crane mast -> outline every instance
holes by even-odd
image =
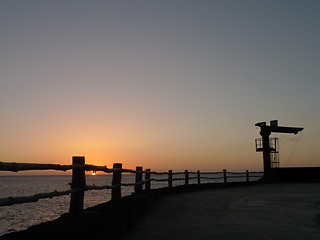
[[[271,120],[269,126],[264,122],[259,122],[254,125],[260,127],[260,135],[263,137],[259,139],[256,139],[256,151],[259,152],[263,152],[263,160],[264,170],[265,172],[269,171],[272,167],[277,167],[279,166],[278,155],[278,139],[276,138],[271,138],[270,140],[270,136],[272,132],[279,133],[287,133],[296,134],[303,130],[305,128],[299,127],[292,127],[278,126],[278,120]]]

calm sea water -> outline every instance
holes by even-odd
[[[61,196],[50,199],[42,199],[37,202],[33,203],[18,204],[10,206],[0,207],[0,235],[11,232],[25,229],[33,225],[58,218],[60,215],[69,211],[70,195],[65,196]],[[55,191],[64,191],[70,189],[71,176],[67,175],[59,176],[0,176],[0,198],[32,195],[34,194]],[[85,208],[99,204],[110,200],[111,196],[111,190],[94,190],[85,192]],[[87,176],[86,179],[87,185],[111,185],[112,175],[99,175],[97,176]],[[131,194],[134,188],[130,187],[123,187],[122,192],[123,196]],[[134,175],[128,175],[123,177],[123,182],[134,182]]]
[[[69,211],[70,195],[65,196],[61,196],[50,199],[42,199],[34,203],[16,204],[16,205],[0,207],[0,235],[11,232],[22,230],[39,223],[56,219],[61,215]],[[16,176],[0,176],[0,198],[23,196],[27,196],[35,194],[56,191],[64,191],[70,189],[71,175],[41,176],[24,176],[18,175]],[[86,208],[111,200],[111,190],[92,190],[85,192],[85,200],[84,207]],[[112,175],[103,175],[89,176],[89,175],[85,177],[87,185],[94,185],[98,186],[107,185],[111,185]],[[132,183],[136,180],[134,175],[128,174],[130,175],[122,175],[122,183]],[[122,189],[122,196],[130,195],[134,191],[133,187],[124,187]],[[162,182],[156,182],[152,184],[153,189],[166,186],[166,183]]]
[[[70,195],[65,196],[61,196],[50,199],[43,199],[34,203],[16,204],[16,205],[0,207],[0,235],[11,232],[22,230],[39,223],[56,219],[61,215],[69,211]],[[71,175],[41,176],[25,176],[17,175],[15,176],[0,176],[0,198],[24,196],[55,191],[64,191],[70,189]],[[111,190],[92,190],[85,192],[85,208],[93,206],[111,200]],[[87,185],[94,185],[98,186],[107,185],[111,185],[112,175],[99,175],[95,176],[86,176]],[[133,183],[135,176],[130,174],[122,176],[122,183]],[[133,187],[122,187],[122,196],[130,195],[133,191]],[[152,182],[152,188],[167,187],[167,182]],[[174,181],[174,185],[182,185],[184,181]],[[161,175],[156,178],[166,178],[166,175]],[[195,183],[197,180],[190,180],[190,184]],[[202,182],[213,182],[211,181],[203,180]],[[184,177],[182,176],[174,176],[177,177]]]

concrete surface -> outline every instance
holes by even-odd
[[[222,189],[216,189],[165,196],[160,199],[155,205],[132,230],[127,233],[123,240],[146,239],[156,240],[159,239],[228,239],[232,240],[247,239],[273,239],[271,240],[282,239],[298,240],[306,239],[310,240],[315,239],[320,240],[320,183],[276,183],[271,184],[237,187]]]

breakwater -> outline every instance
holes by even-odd
[[[148,169],[145,170],[141,167],[136,167],[136,170],[122,168],[122,164],[116,163],[111,170],[103,166],[97,166],[86,164],[84,157],[73,157],[73,165],[45,164],[13,163],[0,162],[0,170],[5,171],[14,171],[14,172],[31,170],[43,170],[52,169],[60,171],[72,170],[72,174],[71,189],[63,191],[54,191],[43,193],[38,193],[31,195],[0,198],[0,205],[5,206],[31,202],[36,202],[41,199],[48,198],[52,198],[70,195],[70,204],[69,213],[63,215],[62,219],[75,217],[84,218],[88,211],[82,214],[84,205],[84,192],[91,190],[102,190],[109,189],[111,197],[104,201],[112,200],[106,205],[115,204],[118,202],[134,201],[136,200],[123,200],[127,198],[122,198],[123,192],[122,187],[129,187],[133,189],[134,196],[145,195],[150,192],[155,192],[154,188],[160,187],[159,182],[163,190],[158,192],[168,192],[164,186],[175,192],[179,189],[174,186],[180,185],[185,189],[191,190],[196,188],[199,189],[209,186],[208,182],[213,182],[215,187],[220,184],[225,185],[229,183],[239,182],[246,183],[259,179],[263,173],[246,171],[241,173],[237,172],[230,172],[226,170],[219,172],[202,172],[198,171],[194,172],[186,170],[181,172],[173,172],[171,169],[166,172],[155,172]],[[88,171],[102,171],[111,174],[112,180],[110,185],[88,185],[85,173]],[[132,175],[135,181],[130,183],[123,181],[123,177],[127,176],[127,174]],[[149,205],[144,202],[143,205]]]
[[[134,193],[142,193],[144,186],[146,191],[151,191],[151,182],[168,182],[168,188],[172,187],[174,181],[184,181],[184,185],[189,185],[189,181],[196,179],[199,185],[203,179],[221,181],[226,184],[229,181],[243,181],[250,182],[250,180],[261,177],[261,172],[251,172],[247,171],[243,173],[239,172],[229,172],[225,169],[221,172],[191,172],[187,170],[180,172],[174,172],[170,170],[167,172],[154,172],[149,169],[143,170],[143,167],[137,166],[135,170],[122,168],[122,163],[114,163],[112,169],[110,169],[105,166],[96,166],[88,164],[85,164],[85,158],[76,156],[72,161],[73,165],[43,164],[15,163],[10,163],[0,162],[0,171],[14,171],[14,172],[30,170],[46,170],[51,169],[63,171],[72,170],[71,190],[57,191],[33,194],[35,195],[1,198],[0,201],[0,206],[8,206],[21,203],[36,202],[41,199],[50,198],[61,196],[70,195],[70,214],[79,214],[83,211],[84,201],[84,192],[91,190],[100,190],[111,189],[111,200],[116,200],[121,199],[121,188],[123,187],[134,186]],[[96,186],[86,184],[86,171],[102,171],[106,173],[112,173],[112,181],[110,185]],[[122,183],[122,173],[128,173],[135,174],[135,183]],[[159,178],[151,178],[151,175],[158,176],[166,176]],[[183,174],[185,177],[174,177],[174,176]]]
[[[219,183],[195,184],[184,185],[157,189],[152,189],[148,191],[143,190],[141,193],[137,193],[104,203],[86,209],[80,214],[73,214],[67,213],[55,220],[39,224],[31,227],[26,230],[4,235],[0,237],[1,240],[15,240],[30,239],[39,240],[47,239],[51,240],[74,239],[86,239],[90,238],[101,239],[120,239],[134,226],[138,223],[140,218],[153,207],[156,202],[163,196],[188,192],[195,192],[210,189],[230,188],[244,186],[253,185],[262,183],[258,181],[252,182],[239,182]]]

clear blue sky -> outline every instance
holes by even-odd
[[[259,130],[253,125],[257,122],[278,119],[280,125],[305,127],[302,136],[280,135],[280,161],[283,166],[319,166],[320,74],[320,1],[304,0],[240,0],[220,0],[102,1],[21,1],[0,1],[0,104],[1,114],[0,161],[60,163],[69,164],[73,155],[85,155],[88,163],[111,166],[112,162],[122,162],[126,168],[140,165],[157,169],[262,169],[262,155],[255,152],[254,139],[259,137]],[[300,142],[295,150],[297,138]],[[294,156],[289,158],[294,148]]]

